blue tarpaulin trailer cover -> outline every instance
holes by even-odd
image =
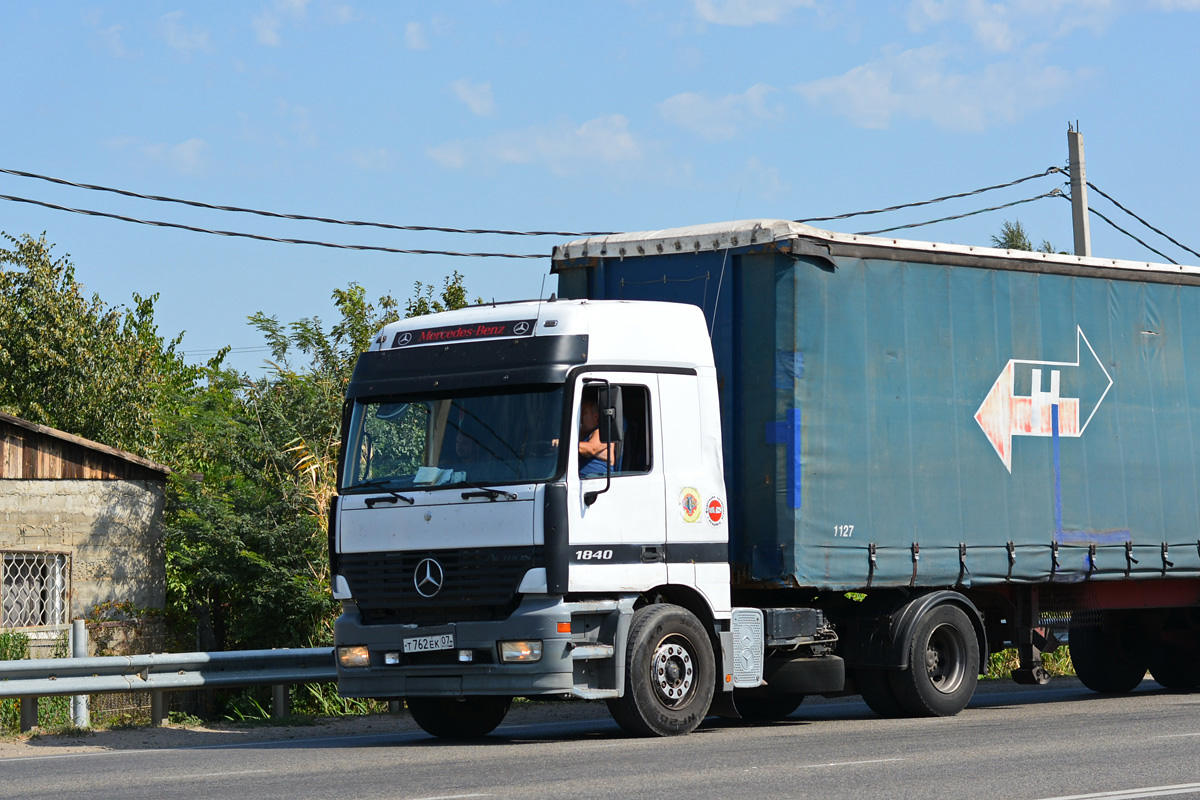
[[[730,558],[742,585],[791,585],[823,590],[1117,580],[1200,576],[1200,269],[835,234],[790,222],[751,221],[583,240],[556,249],[554,267],[564,297],[674,301],[699,305],[709,321],[718,369],[731,529]]]

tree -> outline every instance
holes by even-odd
[[[993,245],[998,248],[1012,250],[1035,251],[1034,247],[1028,235],[1019,220],[1012,222],[1005,220],[1002,225],[1001,234],[991,236]],[[1056,252],[1052,244],[1047,240],[1043,239],[1041,243],[1036,249],[1036,252],[1047,253],[1052,253]]]
[[[54,258],[44,236],[36,239],[26,234],[19,238],[3,234],[13,249],[0,248],[0,408],[33,422],[48,425],[144,456],[166,457],[157,435],[160,421],[178,412],[201,372],[185,363],[176,350],[182,337],[167,341],[158,335],[153,312],[158,296],[143,297],[134,293],[132,308],[109,307],[94,293],[89,300],[75,277],[74,266],[67,257]]]
[[[204,650],[328,644],[337,608],[330,595],[327,544],[327,514],[336,486],[336,468],[343,397],[357,358],[383,325],[398,318],[398,304],[390,295],[369,303],[361,286],[353,284],[332,294],[341,319],[328,328],[315,316],[286,324],[260,313],[249,319],[271,346],[270,372],[255,380],[212,363],[204,391],[196,396],[169,436],[185,475],[172,478],[168,495],[168,586],[173,615],[181,629],[197,631],[195,645]],[[462,277],[456,273],[445,280],[439,296],[419,281],[406,307],[409,316],[465,306]]]
[[[23,417],[153,458],[170,466],[165,517],[169,619],[180,636],[175,646],[207,650],[302,645],[329,642],[336,608],[329,591],[326,514],[334,492],[341,409],[346,388],[357,359],[383,324],[400,318],[400,304],[389,295],[370,303],[361,287],[353,283],[332,293],[339,319],[328,328],[315,316],[286,324],[260,313],[249,320],[272,348],[268,373],[256,378],[223,365],[227,348],[205,366],[189,366],[176,351],[180,337],[167,341],[158,335],[153,313],[157,297],[134,295],[131,308],[110,307],[95,295],[86,297],[68,257],[55,258],[44,238],[4,236],[12,248],[0,250],[0,408]],[[440,293],[418,281],[404,309],[408,316],[461,307],[467,302],[461,274],[445,278]]]
[[[414,296],[406,301],[405,317],[410,318],[464,307],[468,304],[466,290],[463,284],[463,276],[455,270],[452,275],[444,278],[440,299],[433,297],[434,287],[417,280],[414,284]],[[476,299],[476,303],[482,303],[482,299]]]

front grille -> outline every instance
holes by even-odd
[[[439,624],[455,621],[505,620],[520,602],[516,590],[528,569],[543,564],[541,547],[527,546],[444,550],[342,554],[339,558],[339,572],[347,581],[361,613],[364,624]],[[443,578],[441,587],[431,598],[418,593],[415,578],[418,565],[427,558],[433,559],[441,566]]]

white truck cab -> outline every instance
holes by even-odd
[[[734,639],[727,546],[728,536],[716,375],[703,314],[696,306],[651,302],[553,300],[487,305],[404,320],[386,326],[359,360],[347,393],[338,497],[329,522],[334,595],[344,606],[335,627],[340,691],[347,696],[406,699],[415,719],[429,732],[449,736],[483,735],[499,724],[513,696],[553,695],[608,699],[617,722],[634,733],[663,735],[691,731],[708,712],[714,696],[761,683],[761,611],[741,609],[747,634]]]

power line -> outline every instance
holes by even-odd
[[[1088,208],[1090,213],[1095,215],[1117,230],[1140,244],[1144,247],[1153,252],[1172,264],[1178,265],[1178,263],[1162,252],[1154,248],[1144,241],[1118,225],[1102,213],[1091,207]],[[1067,194],[1061,194],[1066,199],[1071,199]]]
[[[178,351],[181,355],[197,357],[208,355],[215,355],[227,348],[216,348],[194,349],[184,348]],[[262,346],[254,346],[232,347],[228,348],[227,353],[245,353],[269,351],[273,348],[270,346],[264,345]]]
[[[986,187],[966,192],[949,195],[928,200],[914,202],[883,208],[824,217],[815,217],[794,221],[802,223],[837,220],[860,216],[884,213],[909,208],[933,204],[949,200],[967,197],[998,189],[1010,187],[1033,179],[1056,173],[1065,173],[1062,168],[1052,166],[1042,172],[1020,178],[1009,182]],[[920,223],[924,225],[933,223]]]
[[[1087,185],[1101,195],[1111,202],[1121,210],[1141,223],[1146,227],[1159,234],[1177,246],[1200,258],[1200,253],[1185,245],[1175,239],[1158,228],[1152,225],[1144,219],[1128,209],[1112,197],[1096,186],[1088,180]]]
[[[522,254],[483,252],[466,252],[414,249],[401,249],[381,246],[341,244],[312,240],[273,237],[241,232],[202,228],[183,224],[137,218],[92,210],[67,207],[36,200],[0,194],[0,200],[29,204],[72,213],[112,219],[151,226],[178,229],[207,234],[279,243],[296,244],[348,250],[387,252],[397,254],[450,256],[457,257],[525,259],[548,258],[549,254]]]
[[[316,222],[339,225],[380,228],[388,230],[517,236],[549,236],[578,237],[604,235],[612,235],[613,232],[520,231],[500,229],[470,229],[434,226],[406,225],[353,220],[346,220],[306,215],[274,212],[235,206],[218,205],[164,196],[143,194],[127,190],[77,182],[18,170],[0,168],[0,173],[45,181],[61,185],[115,194],[132,198],[179,204],[204,209],[251,214],[272,218]]]
[[[961,214],[941,218],[924,222],[901,225],[873,231],[860,232],[855,235],[875,235],[903,229],[921,227],[938,223],[955,220],[1019,205],[1054,196],[1062,196],[1061,190],[1057,188],[1049,192],[1025,199]]]

